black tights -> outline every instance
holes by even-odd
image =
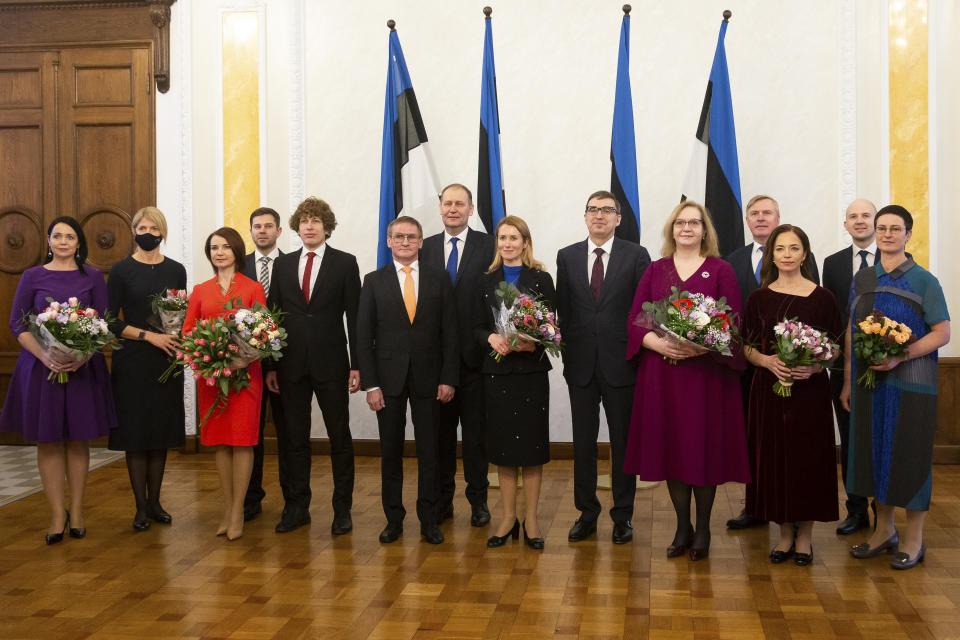
[[[716,492],[716,486],[693,486],[678,480],[667,480],[667,485],[670,497],[677,515],[677,527],[673,545],[681,545],[687,543],[693,532],[693,528],[690,518],[691,494],[696,498],[696,527],[692,545],[696,548],[705,548],[709,546],[710,538],[710,519]]]
[[[142,451],[126,451],[126,462],[129,476],[136,502],[137,510],[159,507],[159,495],[164,472],[167,450],[166,448]]]

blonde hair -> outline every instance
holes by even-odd
[[[700,212],[703,229],[703,235],[699,255],[705,257],[720,257],[717,236],[710,214],[704,205],[690,200],[686,200],[677,205],[669,215],[663,229],[664,242],[661,249],[661,257],[672,257],[676,252],[676,242],[673,235],[674,223],[683,209],[687,208],[693,208]]]
[[[159,229],[160,234],[164,241],[167,239],[167,224],[163,213],[158,208],[151,206],[140,208],[134,215],[131,222],[131,229],[136,236],[136,228],[140,221],[144,219],[157,225]]]
[[[768,195],[763,194],[759,194],[754,196],[749,200],[745,209],[745,212],[749,212],[750,209],[759,201],[764,199],[769,200],[773,203],[774,209],[779,216],[780,214],[779,203],[772,197]]]
[[[511,215],[503,217],[497,225],[494,234],[495,243],[501,227],[507,225],[512,226],[518,230],[522,238],[526,244],[521,254],[521,261],[523,265],[533,269],[544,270],[544,265],[533,258],[532,239],[528,225],[524,220],[516,216]],[[503,266],[503,259],[498,250],[496,249],[494,259],[486,273],[491,273],[499,269]]]

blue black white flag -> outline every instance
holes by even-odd
[[[709,209],[717,232],[720,252],[724,256],[744,245],[743,232],[743,217],[739,175],[737,148],[730,85],[724,43],[729,15],[726,11],[721,25],[713,63],[697,129],[693,152],[684,187],[683,200],[689,199],[702,203]]]
[[[392,27],[389,36],[389,51],[383,132],[379,214],[378,268],[390,263],[393,257],[386,243],[386,230],[390,222],[400,215],[413,216],[421,222],[439,220],[438,210],[439,182],[428,146],[428,139],[397,33]]]
[[[619,49],[611,145],[611,192],[615,195],[621,206],[621,222],[616,231],[616,236],[628,240],[639,243],[640,231],[638,181],[632,96],[629,72],[629,47],[630,21],[628,4],[622,20]]]
[[[500,132],[491,18],[489,13],[485,20],[485,32],[483,53],[481,95],[477,199],[479,218],[488,233],[493,233],[497,224],[505,215],[505,195],[503,187],[500,140]]]

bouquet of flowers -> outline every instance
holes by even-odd
[[[254,303],[251,309],[240,307],[239,299],[234,299],[224,307],[235,311],[228,315],[228,324],[233,344],[237,346],[237,364],[249,365],[253,361],[269,358],[276,361],[282,357],[282,348],[286,346],[286,330],[280,326],[279,321],[283,314],[277,310],[271,310],[259,303]]]
[[[635,321],[639,326],[651,328],[659,335],[669,335],[680,341],[686,340],[726,356],[732,356],[731,345],[737,332],[731,317],[731,308],[726,302],[726,298],[715,299],[701,293],[690,293],[673,286],[670,295],[663,299],[653,302],[644,302],[642,306],[643,312]],[[677,361],[664,356],[664,359],[675,365]]]
[[[775,338],[772,346],[777,357],[787,366],[791,368],[798,366],[829,363],[833,361],[839,353],[839,345],[830,339],[827,334],[795,319],[785,319],[774,327]],[[790,397],[793,380],[782,381],[778,380],[773,386],[774,393],[782,397]]]
[[[191,329],[181,335],[181,348],[177,350],[175,358],[159,380],[164,383],[172,376],[180,375],[184,368],[190,368],[197,383],[218,388],[218,397],[199,424],[201,428],[216,409],[226,407],[229,391],[240,391],[251,385],[246,365],[236,366],[235,361],[239,348],[231,339],[231,331],[226,318],[215,317],[208,319],[199,319]]]
[[[178,335],[181,331],[188,305],[188,294],[186,290],[176,289],[166,289],[164,293],[151,296],[151,307],[158,321],[151,319],[153,324],[167,334]]]
[[[40,314],[31,314],[26,317],[26,325],[43,348],[55,359],[63,363],[68,363],[72,360],[82,361],[111,343],[116,343],[115,337],[108,328],[107,320],[99,316],[96,309],[81,305],[76,297],[71,297],[65,302],[58,302],[47,296],[48,306]],[[51,371],[46,379],[65,384],[69,379],[69,372],[56,372]]]
[[[856,330],[853,335],[853,345],[856,356],[866,361],[868,366],[863,374],[856,380],[868,389],[874,389],[876,385],[876,371],[870,368],[869,365],[882,363],[886,358],[906,355],[909,344],[918,340],[909,327],[886,316],[879,310],[873,309],[871,314],[856,324]]]
[[[545,352],[558,357],[562,349],[561,334],[557,325],[555,312],[549,309],[544,302],[521,292],[512,284],[501,282],[496,291],[496,295],[501,300],[499,308],[494,310],[495,325],[498,333],[509,341],[511,347],[515,347],[522,339],[544,347]],[[500,354],[494,350],[490,354],[499,362],[501,358]]]

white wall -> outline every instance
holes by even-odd
[[[189,42],[189,72],[173,76],[171,93],[158,99],[158,122],[184,102],[174,95],[183,79],[189,79],[192,207],[186,227],[193,233],[193,277],[204,280],[210,273],[199,242],[216,226],[216,154],[219,12],[224,8],[266,7],[266,116],[267,175],[263,203],[289,214],[303,195],[316,195],[330,202],[340,222],[330,244],[358,255],[362,273],[375,268],[382,127],[389,17],[395,20],[442,182],[464,182],[472,187],[476,182],[483,19],[481,8],[439,0],[405,3],[376,0],[360,3],[242,0],[179,0],[173,12],[188,15],[186,28],[175,17],[173,39]],[[820,260],[848,242],[839,223],[847,192],[880,202],[883,186],[881,153],[882,46],[887,25],[873,0],[817,0],[786,10],[779,3],[739,0],[726,3],[733,13],[726,39],[737,131],[743,200],[760,191],[779,198],[784,220],[804,226]],[[561,1],[494,4],[494,31],[507,210],[531,223],[536,255],[554,271],[556,250],[585,236],[581,211],[587,193],[609,186],[609,145],[622,2]],[[707,81],[723,8],[715,2],[636,4],[632,21],[631,60],[644,243],[657,258],[662,220],[678,200]],[[952,6],[937,10],[939,103],[939,135],[960,138],[955,119],[944,117],[957,111],[957,43],[949,36],[958,19]],[[552,440],[571,441],[566,387],[555,370],[551,404]],[[354,437],[376,438],[376,422],[358,394],[351,405]],[[939,175],[958,175],[957,146],[940,141]],[[178,160],[158,129],[159,166],[177,166]],[[844,71],[855,78],[855,103],[840,89]],[[941,179],[940,211],[951,211],[952,200]],[[940,270],[955,283],[960,266],[943,264]],[[842,135],[839,124],[846,112],[855,129]],[[315,415],[314,435],[322,435],[320,414]],[[954,230],[945,216],[940,231]]]

